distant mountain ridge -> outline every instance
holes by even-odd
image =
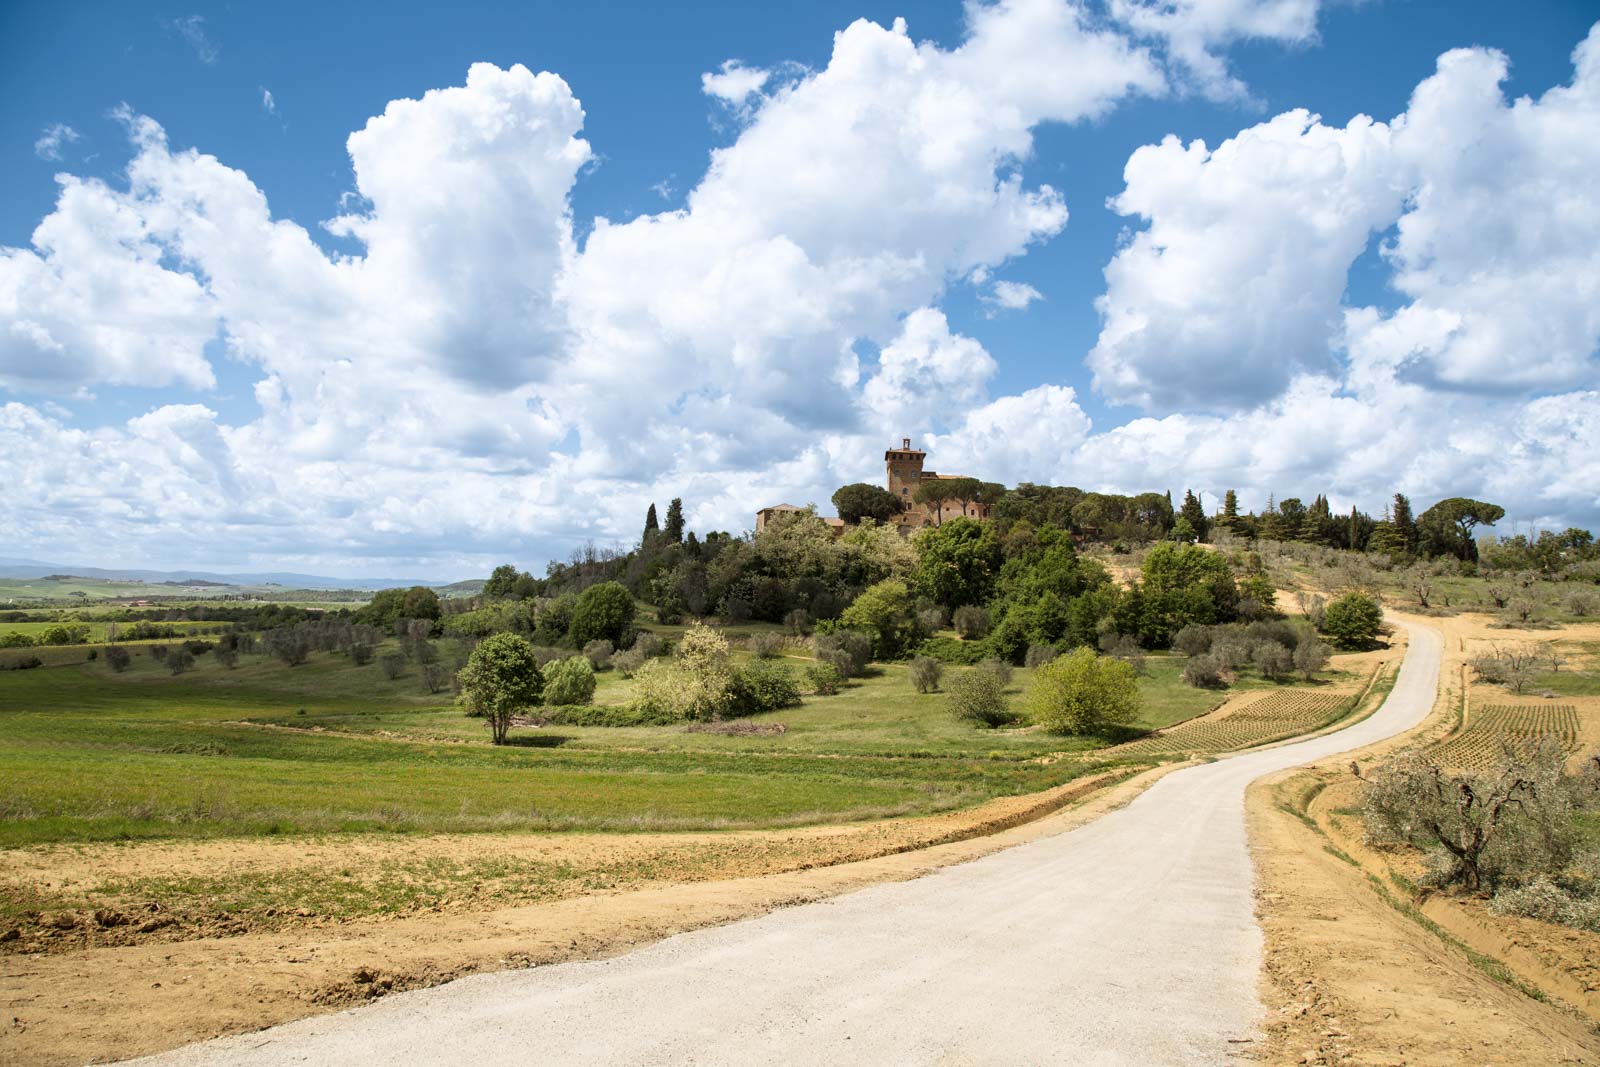
[[[39,579],[62,575],[111,581],[137,581],[149,584],[172,583],[207,583],[242,586],[276,585],[294,589],[346,589],[371,590],[418,585],[441,589],[466,583],[406,578],[386,578],[376,579],[342,578],[287,572],[245,573],[220,573],[188,570],[170,571],[87,567],[25,559],[0,557],[0,578]]]

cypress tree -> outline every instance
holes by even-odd
[[[684,529],[683,507],[681,498],[673,498],[669,503],[663,532],[667,540],[673,543],[681,543],[683,539]]]
[[[1209,523],[1200,498],[1191,490],[1186,490],[1186,494],[1182,505],[1180,514],[1188,523],[1198,540],[1202,542],[1208,541]]]
[[[1418,529],[1412,513],[1410,502],[1404,494],[1396,493],[1393,502],[1392,522],[1404,545],[1405,551],[1414,553],[1419,543]]]
[[[658,520],[656,507],[653,502],[649,506],[647,512],[644,529],[644,540],[649,541],[655,533],[659,532]]]

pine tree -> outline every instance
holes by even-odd
[[[681,498],[673,498],[669,504],[663,532],[667,540],[673,543],[681,543],[683,539],[684,529],[683,507]]]
[[[1235,490],[1229,488],[1225,493],[1222,515],[1223,519],[1229,524],[1238,518],[1238,500]]]

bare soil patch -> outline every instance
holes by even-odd
[[[1365,847],[1357,807],[1360,788],[1346,765],[1289,773],[1255,785],[1247,798],[1247,813],[1258,874],[1258,912],[1267,938],[1263,994],[1270,1010],[1266,1044],[1258,1055],[1268,1062],[1383,1064],[1600,1063],[1600,936],[1559,926],[1487,913],[1485,901],[1412,891],[1421,867],[1415,855],[1376,853]],[[1477,706],[1515,702],[1501,687],[1474,685],[1467,661],[1490,644],[1507,642],[1507,630],[1490,627],[1491,618],[1464,615],[1412,620],[1442,630],[1446,636],[1440,696],[1430,717],[1416,730],[1362,753],[1364,767],[1407,746],[1431,746],[1456,736]],[[1600,722],[1600,710],[1593,698],[1562,696],[1560,703],[1578,705],[1583,748],[1592,748]],[[1600,627],[1568,627],[1557,638],[1581,643],[1594,640]]]
[[[1275,786],[1261,782],[1251,790],[1247,811],[1257,875],[1258,914],[1267,940],[1262,995],[1269,1009],[1263,1044],[1252,1056],[1266,1063],[1394,1065],[1451,1067],[1461,1064],[1600,1064],[1600,1043],[1592,1024],[1488,977],[1461,953],[1383,901],[1362,872],[1327,850],[1325,841],[1293,816],[1274,807]]]

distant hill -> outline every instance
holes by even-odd
[[[249,587],[278,586],[293,589],[338,589],[371,590],[418,585],[434,588],[449,595],[472,595],[483,585],[482,579],[450,583],[411,578],[342,578],[287,572],[250,573],[217,573],[198,571],[164,571],[83,567],[32,560],[0,557],[0,578],[36,580],[74,577],[110,581],[125,581],[184,586],[216,585]]]

